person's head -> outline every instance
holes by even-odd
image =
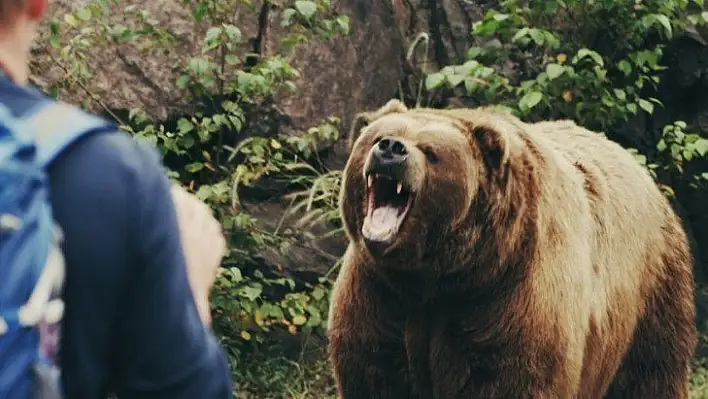
[[[49,0],[0,0],[0,63],[8,74],[19,83],[23,83],[27,80],[28,70],[27,64],[32,41],[34,37],[39,23],[47,11]]]

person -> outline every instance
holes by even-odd
[[[130,398],[232,398],[232,389],[228,363],[223,349],[202,319],[208,321],[208,294],[224,250],[224,238],[208,207],[180,188],[172,186],[164,173],[157,151],[140,144],[128,135],[115,129],[86,135],[66,149],[49,167],[50,196],[55,220],[63,230],[64,240],[62,248],[66,262],[66,275],[62,297],[65,309],[61,327],[60,363],[64,393],[69,398],[100,398],[113,394]],[[47,12],[49,0],[0,0],[0,102],[18,117],[44,102],[53,100],[27,87],[31,43],[40,22]]]

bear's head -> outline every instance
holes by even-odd
[[[503,195],[508,162],[515,148],[524,145],[519,136],[513,133],[518,127],[512,118],[487,110],[460,110],[408,109],[399,100],[392,100],[377,111],[359,114],[354,120],[349,139],[351,152],[344,173],[340,202],[340,209],[349,238],[376,258],[405,254],[408,259],[442,248],[440,244],[462,235],[481,234],[483,228],[479,221],[480,212],[494,212],[490,207],[480,207],[480,202],[488,203],[489,197]]]

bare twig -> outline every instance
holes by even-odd
[[[418,47],[421,43],[425,43],[425,50],[423,67],[421,68],[424,77],[427,69],[429,59],[429,55],[430,37],[427,32],[421,32],[415,37],[414,41],[410,45],[408,53],[406,57],[408,63],[412,65],[415,63],[415,53]],[[425,79],[423,76],[419,84],[418,92],[416,98],[416,108],[420,108],[420,99],[422,92],[423,86]]]
[[[78,84],[91,99],[97,103],[118,123],[123,126],[127,126],[120,117],[115,114],[97,95],[90,91],[88,87],[71,73],[71,72],[68,68],[61,60],[57,59],[45,45],[44,49],[54,63],[62,69],[68,77]]]

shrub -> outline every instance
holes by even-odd
[[[708,20],[708,12],[703,11],[703,1],[623,1],[551,0],[536,2],[504,0],[498,9],[491,9],[474,25],[472,33],[478,43],[467,51],[464,64],[447,66],[426,75],[424,82],[429,104],[441,96],[461,96],[483,105],[492,104],[503,106],[526,121],[569,118],[588,128],[618,139],[612,132],[639,112],[651,114],[663,103],[656,97],[658,84],[666,67],[660,64],[667,41],[692,26],[705,24]],[[690,180],[692,184],[704,187],[708,174],[696,172],[684,177],[685,165],[708,155],[708,141],[695,134],[683,133],[687,126],[682,120],[665,127],[654,151],[649,154],[641,154],[635,149],[628,149],[658,178],[656,171],[667,171],[671,177]],[[672,190],[663,183],[664,190],[671,195]],[[658,181],[671,180],[666,176]]]

